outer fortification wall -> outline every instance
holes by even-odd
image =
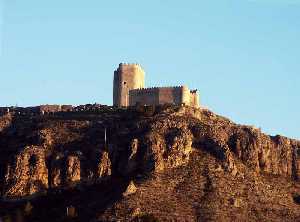
[[[114,106],[129,106],[129,91],[133,89],[145,88],[145,74],[143,70],[140,65],[136,64],[127,64],[121,63],[118,68],[114,73],[113,94],[113,102]]]

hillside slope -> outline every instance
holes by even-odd
[[[192,221],[300,221],[300,187],[298,181],[300,174],[300,142],[280,136],[271,137],[252,127],[239,125],[207,110],[201,110],[185,107],[165,107],[140,107],[126,110],[107,108],[91,112],[80,112],[58,113],[50,115],[8,115],[0,117],[0,184],[2,200],[0,204],[0,216],[7,220],[42,221]],[[105,142],[105,131],[108,137]]]

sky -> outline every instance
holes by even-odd
[[[300,88],[300,0],[188,0],[184,1],[174,0],[153,0],[149,1],[131,0],[112,0],[108,1],[90,0],[53,0],[49,1],[27,0],[0,0],[0,106],[8,106],[12,105],[27,106],[42,104],[82,104],[91,103],[112,104],[112,86],[113,72],[121,62],[140,63],[146,72],[146,86],[160,86],[187,85],[192,89],[199,89],[202,105],[239,123],[260,126],[264,132],[273,135],[279,134],[300,139],[299,125],[300,121]]]

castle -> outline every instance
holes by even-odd
[[[118,69],[114,72],[113,93],[113,102],[114,106],[122,107],[135,106],[136,104],[147,105],[178,104],[176,105],[183,104],[193,107],[198,108],[199,106],[199,96],[197,90],[189,90],[188,86],[166,87],[161,87],[145,88],[145,72],[139,64],[128,64],[120,63]]]

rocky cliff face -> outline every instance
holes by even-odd
[[[157,186],[158,193],[164,196],[159,190],[162,186],[169,195],[180,196],[182,204],[186,199],[183,193],[174,193],[174,189],[181,190],[193,199],[203,191],[205,195],[194,201],[195,207],[181,206],[188,211],[183,213],[178,209],[169,213],[171,219],[178,217],[172,213],[186,215],[185,219],[193,221],[206,212],[210,203],[208,199],[208,195],[221,195],[222,191],[216,189],[231,189],[227,181],[240,181],[244,189],[258,189],[246,195],[260,195],[267,192],[268,187],[258,187],[257,183],[262,183],[265,177],[279,177],[278,181],[287,180],[290,185],[289,200],[286,204],[290,207],[293,220],[300,212],[294,205],[294,196],[298,191],[298,179],[300,175],[300,142],[295,140],[280,136],[273,137],[266,135],[259,129],[247,126],[238,125],[209,111],[183,107],[161,107],[154,112],[140,110],[106,110],[100,113],[73,113],[42,116],[4,116],[0,118],[0,173],[2,196],[4,200],[15,199],[32,198],[39,194],[50,195],[49,191],[56,190],[80,189],[87,186],[99,186],[120,179],[125,181],[139,178],[137,182],[148,195],[156,196],[151,190]],[[135,213],[125,211],[125,206],[133,205],[133,202],[120,203],[110,208],[102,208],[98,221],[113,221],[118,217],[116,212],[120,212],[119,218],[126,218],[130,220],[142,215],[141,208],[143,212],[147,211],[146,206],[133,198],[136,201],[132,209]],[[240,197],[228,197],[229,205],[237,208],[246,200]],[[185,177],[189,178],[194,185],[188,184],[185,188],[192,186],[199,191],[197,195],[191,189],[183,191],[180,184],[188,181]],[[167,215],[163,215],[164,209],[160,211],[153,206],[157,210],[151,211],[151,215],[155,215],[159,218],[168,219]],[[151,207],[156,200],[149,201],[137,188],[133,193],[137,192],[138,198],[143,198]],[[205,216],[209,220],[218,220],[213,216],[208,212]],[[276,203],[278,197],[272,196],[268,202]],[[217,173],[228,180],[216,180]],[[284,195],[284,188],[279,187],[278,195]],[[145,175],[154,175],[153,179],[144,180]],[[165,187],[164,181],[168,181],[169,187]],[[105,130],[107,134],[107,141],[104,140]],[[243,180],[251,185],[242,184]],[[212,215],[219,215],[216,211]],[[207,167],[202,167],[205,162]],[[129,186],[134,186],[132,181]],[[167,201],[171,197],[165,197]],[[238,214],[233,212],[233,216]],[[136,204],[140,203],[139,208]]]
[[[30,146],[25,148],[21,152],[12,159],[12,163],[7,165],[7,172],[5,176],[4,185],[4,195],[8,196],[17,197],[21,197],[25,195],[29,195],[45,191],[48,187],[48,170],[46,164],[45,151],[40,147]]]
[[[203,118],[207,119],[207,124],[203,125],[206,129],[199,129],[199,124],[195,129],[195,140],[198,144],[203,145],[209,150],[218,153],[221,149],[224,153],[226,149],[236,158],[243,162],[247,166],[257,172],[261,172],[288,177],[297,180],[299,173],[299,156],[300,142],[296,140],[291,139],[278,135],[274,137],[266,135],[259,130],[253,127],[237,125],[228,120],[219,117],[208,111],[203,111]]]
[[[113,174],[126,176],[138,171],[158,171],[166,168],[179,166],[188,161],[192,143],[192,136],[187,124],[183,122],[179,125],[176,121],[169,122],[169,126],[156,126],[156,122],[150,123],[156,118],[143,117],[134,110],[122,111],[114,110],[100,115],[80,113],[61,114],[44,116],[34,116],[6,115],[0,118],[1,125],[0,144],[2,158],[1,163],[1,183],[2,197],[9,199],[18,199],[36,194],[43,193],[49,189],[60,189],[75,186],[79,184],[91,184],[99,182]],[[104,142],[104,133],[105,127],[108,132],[108,143]],[[199,116],[199,110],[186,114]],[[183,107],[177,114],[182,116],[181,112],[186,113]]]

